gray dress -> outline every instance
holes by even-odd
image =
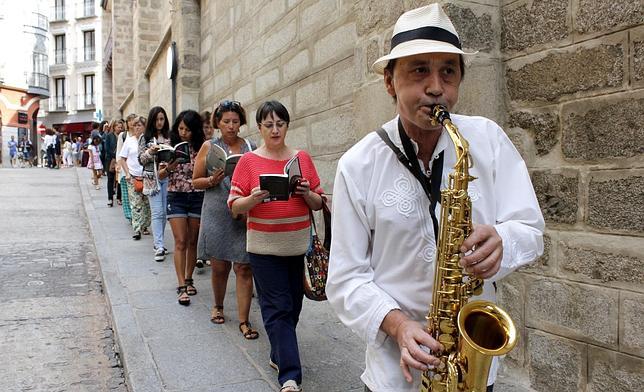
[[[218,260],[223,260],[242,263],[248,263],[249,261],[246,249],[246,225],[244,220],[234,220],[227,203],[231,185],[231,178],[229,176],[224,178],[219,185],[205,190],[202,208],[200,228],[198,242],[197,255],[199,259],[206,260],[214,258]],[[256,149],[256,145],[247,139],[241,150],[242,154]],[[211,139],[211,143],[218,145],[228,152],[229,148],[221,138]]]

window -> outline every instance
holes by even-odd
[[[84,75],[84,108],[95,106],[95,100],[94,85],[95,75]]]
[[[54,20],[64,20],[65,18],[65,7],[64,0],[55,0],[54,15]]]
[[[64,110],[66,106],[65,103],[65,78],[55,78],[55,110]]]
[[[48,62],[48,56],[43,53],[33,52],[32,64],[33,68],[32,77],[29,84],[33,86],[40,87],[46,89],[49,87],[48,82],[48,68],[47,70]]]
[[[84,0],[84,11],[83,16],[87,17],[90,16],[94,16],[95,14],[95,4],[94,0]]]
[[[95,30],[83,31],[84,39],[84,61],[92,61],[95,59],[94,36]]]
[[[65,59],[65,37],[64,33],[59,35],[54,35],[55,47],[55,64],[65,64],[66,60]]]

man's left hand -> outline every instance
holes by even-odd
[[[503,254],[503,245],[502,240],[493,226],[489,225],[474,225],[469,237],[465,239],[460,249],[464,253],[468,253],[461,258],[460,264],[467,272],[480,278],[487,279],[495,275],[500,268]]]

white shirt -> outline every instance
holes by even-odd
[[[121,131],[123,132],[118,135],[117,134],[117,139],[116,156],[118,157],[120,156],[120,152],[124,143],[123,136],[123,134],[128,135],[127,131]],[[119,182],[122,178],[126,177],[125,176],[124,170],[119,169],[118,174],[119,172],[119,178],[118,176]],[[126,138],[127,140],[127,135]]]
[[[130,136],[126,138],[126,139],[119,153],[119,157],[126,158],[126,161],[130,175],[138,177],[142,176],[143,171],[143,167],[140,163],[138,159],[138,139],[134,136]]]
[[[432,293],[436,245],[428,199],[417,179],[398,160],[393,152],[373,131],[345,153],[338,164],[333,195],[333,224],[329,271],[326,292],[331,305],[341,320],[367,343],[366,368],[360,379],[374,392],[389,391],[393,392],[419,391],[420,372],[412,369],[414,384],[407,384],[399,367],[400,353],[396,341],[379,329],[383,320],[390,310],[400,309],[408,316],[424,325]],[[495,291],[492,282],[501,278],[513,270],[534,260],[543,252],[544,221],[525,164],[516,149],[500,127],[487,118],[452,115],[452,120],[469,144],[473,166],[469,173],[478,178],[469,183],[473,223],[494,225],[503,242],[503,257],[500,271],[491,279],[485,281],[483,294],[479,298],[495,301]],[[444,162],[441,188],[445,190],[448,176],[456,162],[456,153],[447,132],[443,130],[434,152],[434,159],[444,149]],[[396,118],[383,126],[394,144],[403,151]],[[494,360],[487,384],[494,383],[498,363]],[[435,212],[440,221],[440,203]],[[417,152],[418,146],[412,141]]]
[[[56,139],[55,135],[51,135],[47,134],[44,138],[43,144],[46,150],[49,146],[55,146]]]

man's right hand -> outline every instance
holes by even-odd
[[[381,329],[390,336],[396,339],[401,353],[400,362],[401,369],[407,382],[411,383],[413,380],[409,367],[424,371],[428,369],[428,365],[433,366],[438,366],[440,362],[438,358],[430,354],[421,347],[421,345],[428,348],[434,352],[439,352],[443,350],[443,346],[431,336],[420,323],[410,319],[401,311],[397,309],[389,312],[385,317],[381,326]]]

